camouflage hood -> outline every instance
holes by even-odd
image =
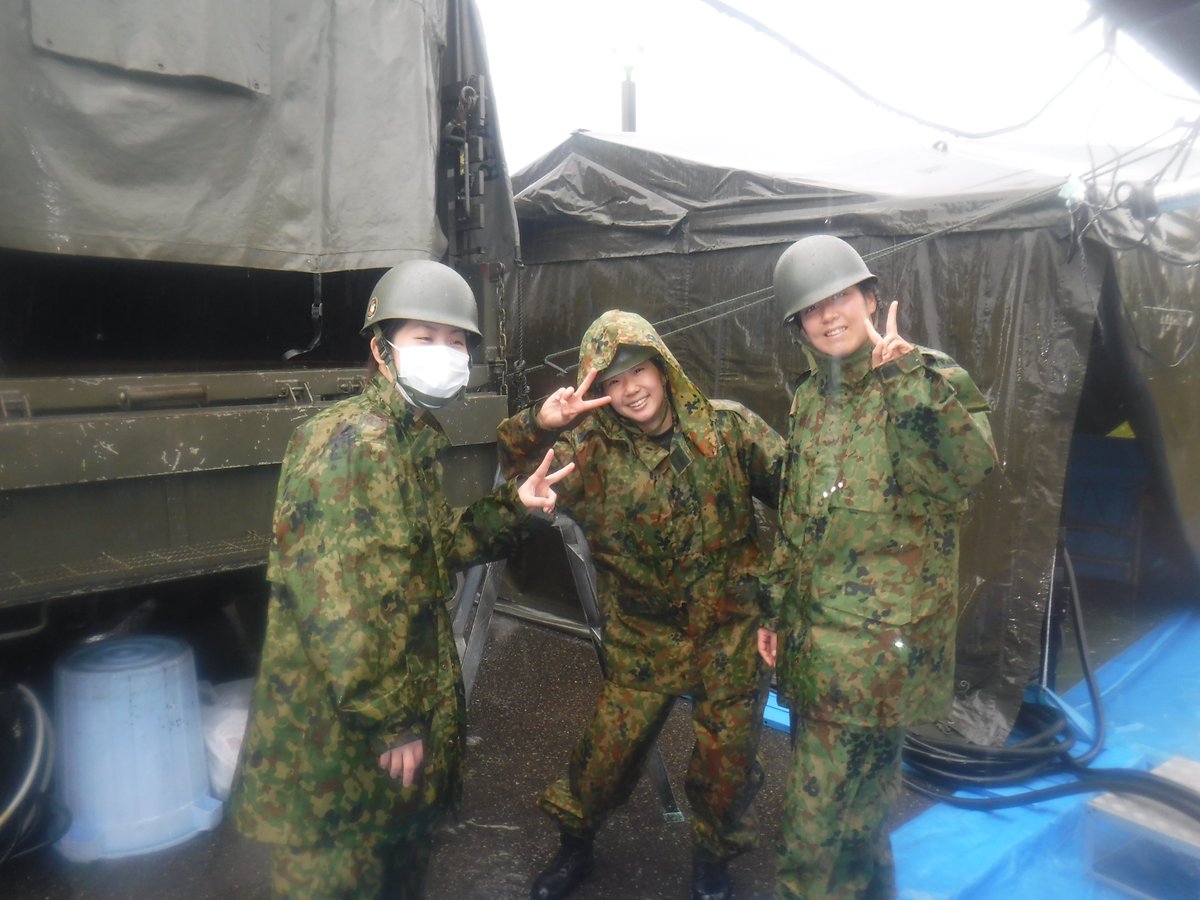
[[[598,317],[587,329],[580,345],[579,383],[592,367],[601,372],[610,365],[620,344],[652,347],[665,364],[671,402],[677,428],[692,442],[703,455],[710,458],[716,456],[718,445],[715,430],[715,417],[711,404],[686,376],[675,358],[651,324],[640,315],[611,309]],[[607,406],[597,411],[594,421],[609,434],[615,437],[629,430]]]

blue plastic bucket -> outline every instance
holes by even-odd
[[[161,636],[138,636],[108,640],[76,648],[55,663],[55,716],[58,745],[57,777],[59,797],[72,816],[72,825],[56,845],[64,857],[77,862],[134,855],[170,847],[220,823],[223,803],[211,796],[192,650],[185,642]]]

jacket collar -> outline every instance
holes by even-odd
[[[407,431],[432,423],[437,424],[427,410],[423,411],[414,404],[408,401],[384,372],[377,372],[375,376],[366,386],[363,392],[373,406],[383,409],[389,417],[393,419],[402,430]]]
[[[872,371],[871,359],[872,345],[868,340],[858,350],[846,357],[832,357],[819,351],[807,344],[802,349],[808,361],[810,369],[816,378],[822,393],[835,393],[861,383]]]

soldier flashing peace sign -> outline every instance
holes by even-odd
[[[776,681],[796,724],[777,875],[776,897],[894,896],[895,890],[886,818],[899,789],[899,761],[905,725],[939,718],[950,703],[954,664],[959,520],[970,493],[996,464],[985,399],[964,370],[942,353],[914,345],[898,334],[898,303],[890,303],[883,335],[874,327],[878,280],[850,244],[827,234],[793,243],[778,260],[773,282],[783,321],[798,328],[809,371],[796,390],[789,419],[787,461],[781,486],[779,536],[773,561],[767,624],[757,635],[761,658],[777,669]]]

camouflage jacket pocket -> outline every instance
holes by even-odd
[[[641,617],[649,617],[663,619],[674,618],[682,608],[676,604],[673,597],[668,592],[649,589],[632,589],[626,586],[617,595],[616,604],[623,613]]]
[[[920,593],[925,554],[919,536],[919,522],[909,520],[915,517],[883,517],[854,510],[842,509],[830,517],[829,525],[814,561],[812,580],[812,597],[822,606],[853,614],[868,620],[901,626],[922,614],[913,610],[913,600]]]
[[[596,556],[599,596],[602,610],[612,603],[620,611],[631,615],[653,617],[674,617],[682,606],[669,573],[661,571],[671,563],[661,560],[657,565],[641,557],[623,555],[607,552]]]

